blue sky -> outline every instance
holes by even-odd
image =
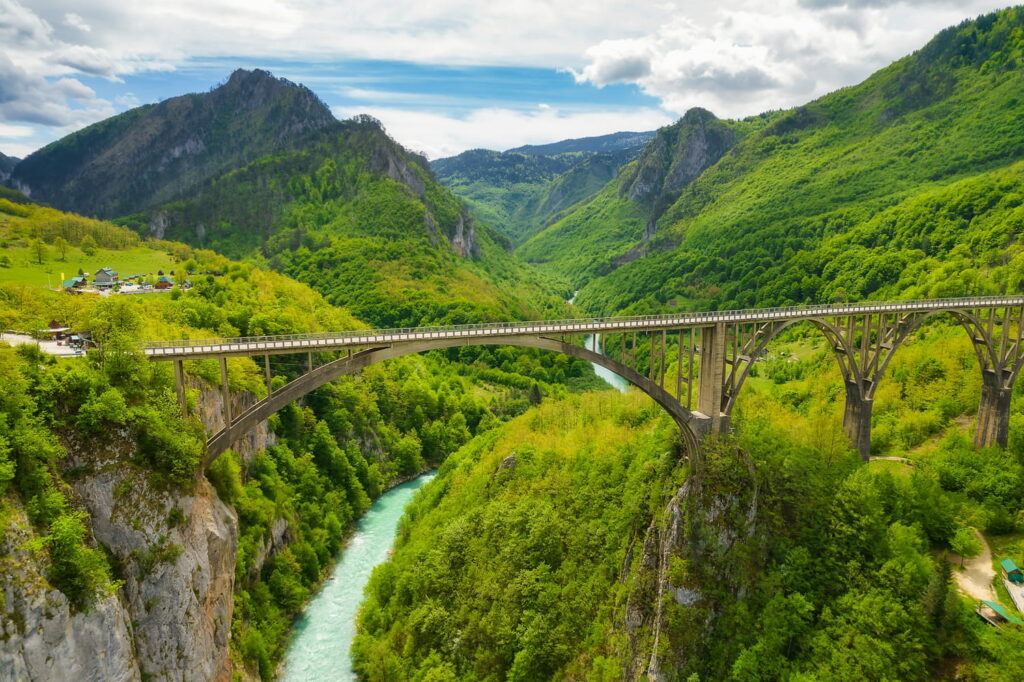
[[[737,117],[795,105],[856,81],[924,44],[937,30],[1003,4],[986,0],[724,0],[714,3],[606,0],[524,0],[484,3],[473,0],[383,0],[370,4],[348,0],[153,0],[141,4],[110,0],[0,0],[0,152],[21,156],[80,127],[140,104],[215,87],[237,68],[262,68],[310,87],[342,118],[364,112],[378,117],[397,141],[435,158],[475,147],[504,148],[622,130],[648,130],[671,122],[692,106],[703,106],[722,116]]]

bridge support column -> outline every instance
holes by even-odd
[[[226,359],[224,356],[219,359],[220,363],[221,383],[222,387],[223,415],[225,423],[225,429],[230,429],[232,419],[231,412]]]
[[[187,413],[187,402],[186,398],[183,365],[183,360],[174,360],[174,371],[177,395],[180,408],[183,415]]]
[[[990,370],[984,372],[981,398],[977,416],[974,438],[974,444],[977,449],[996,446],[1005,448],[1007,445],[1012,384],[1007,388],[997,372]]]
[[[713,326],[701,327],[701,336],[698,398],[698,411],[710,418],[710,430],[715,433],[723,433],[728,427],[728,416],[722,412],[723,386],[725,374],[726,344],[726,332],[724,323],[719,323]]]
[[[269,355],[264,355],[264,372],[267,391],[268,397],[272,392],[271,372],[270,365],[270,359]]]
[[[873,403],[873,398],[864,398],[861,388],[856,381],[846,381],[846,401],[844,417],[844,430],[853,443],[854,447],[861,455],[864,461],[868,461],[870,457],[871,420]]]

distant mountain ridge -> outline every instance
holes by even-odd
[[[566,209],[591,197],[612,178],[621,166],[632,160],[655,135],[654,131],[645,133],[621,132],[600,136],[565,140],[543,145],[527,145],[502,152],[480,149],[470,150],[456,156],[434,160],[431,165],[439,180],[468,203],[475,215],[516,242],[522,242],[555,220]]]
[[[646,132],[618,132],[605,135],[580,138],[568,139],[546,144],[536,145],[526,145],[506,150],[506,152],[534,155],[550,156],[567,153],[588,152],[592,153],[615,152],[630,149],[640,149],[655,137],[656,131]]]

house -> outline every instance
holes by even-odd
[[[1001,571],[1002,569],[1004,579],[1017,584],[1024,583],[1024,571],[1019,567],[1016,564],[1012,558],[1005,558],[1000,563]]]
[[[72,290],[77,289],[83,287],[86,283],[85,277],[79,276],[64,281],[61,285],[63,289],[68,290]]]
[[[175,285],[173,281],[170,277],[164,276],[160,276],[157,281],[155,288],[158,290],[166,290],[171,288]]]
[[[99,287],[107,287],[114,286],[118,281],[118,273],[108,267],[104,267],[97,271],[94,276],[94,284]]]

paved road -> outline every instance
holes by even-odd
[[[77,352],[71,348],[65,345],[60,345],[55,341],[46,340],[42,341],[37,340],[28,335],[5,333],[0,334],[0,343],[5,343],[12,346],[27,345],[37,345],[42,351],[55,356],[70,357],[84,355],[80,352]]]

